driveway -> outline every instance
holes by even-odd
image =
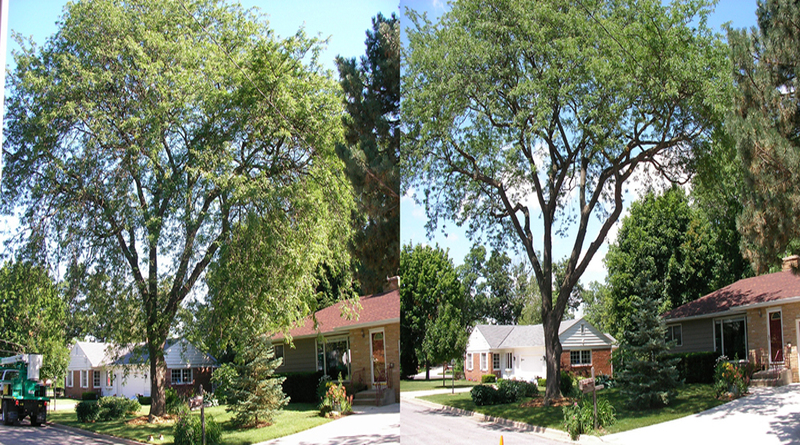
[[[288,436],[260,443],[255,445],[351,445],[374,444],[400,444],[400,404],[396,403],[380,407],[355,407],[356,413],[314,428]]]
[[[756,444],[760,445],[781,444],[800,444],[800,384],[791,384],[786,386],[770,388],[751,388],[752,394],[712,409],[676,420],[602,437],[603,442],[611,444],[631,444],[666,445],[698,443],[741,444]]]

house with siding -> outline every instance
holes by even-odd
[[[791,381],[800,382],[798,374],[798,345],[800,341],[800,275],[796,272],[800,262],[800,256],[794,255],[783,259],[782,271],[741,280],[663,314],[667,327],[667,338],[677,342],[672,352],[690,352],[713,351],[730,358],[746,359],[765,367],[786,369],[791,371]]]
[[[70,351],[70,361],[65,379],[65,396],[79,399],[84,392],[93,392],[100,396],[119,396],[129,398],[139,395],[149,396],[151,392],[149,358],[145,348],[141,345],[130,347],[120,347],[111,343],[93,342],[77,342]],[[211,387],[211,374],[217,364],[214,358],[200,351],[185,339],[168,339],[165,345],[164,352],[167,369],[167,384],[181,394],[187,395],[199,393],[200,384],[208,391]]]
[[[469,338],[465,358],[465,375],[468,380],[480,381],[482,374],[493,374],[499,378],[532,381],[546,376],[545,347],[543,324],[522,326],[516,325],[479,325],[474,328]],[[601,332],[584,318],[574,320],[564,320],[559,327],[559,339],[562,345],[562,352],[560,360],[561,368],[583,376],[590,375],[593,365],[597,374],[613,375],[613,368],[611,363],[612,351],[617,348],[615,338]]]
[[[352,317],[345,317],[345,301],[323,309],[308,317],[289,332],[291,341],[282,335],[273,336],[273,344],[277,357],[283,357],[283,363],[275,371],[282,374],[291,373],[321,372],[335,380],[341,375],[344,382],[358,382],[366,385],[369,390],[387,393],[383,403],[391,403],[399,398],[399,342],[400,310],[399,277],[392,277],[383,293],[360,297],[361,309]]]

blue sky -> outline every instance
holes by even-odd
[[[429,240],[424,226],[427,221],[424,208],[416,203],[408,193],[401,199],[401,241],[403,245],[410,243],[436,244],[449,250],[450,257],[456,265],[461,264],[474,243],[466,237],[465,231],[449,221],[439,221],[446,223],[447,230],[446,234],[439,230]],[[756,0],[723,0],[718,3],[709,18],[708,25],[723,34],[722,24],[728,22],[735,28],[749,28],[756,25]],[[400,4],[400,11],[405,12],[406,8],[428,12],[428,17],[432,19],[443,13],[447,7],[447,3],[439,0],[403,0]],[[606,274],[605,267],[602,262],[608,248],[608,239],[595,255],[581,280],[585,284],[594,281],[604,281]],[[571,249],[574,238],[560,239],[556,237],[553,241],[555,259],[559,259],[567,255]],[[641,185],[636,185],[628,188],[632,191],[626,195],[624,216],[627,212],[627,206],[639,196],[636,191]],[[593,218],[587,234],[587,243],[594,238],[599,228],[596,218]],[[541,243],[541,229],[534,224],[535,245],[540,249]],[[518,262],[523,261],[527,262],[527,258],[512,252],[508,254]],[[614,236],[620,225],[619,220],[610,235]],[[402,26],[408,26],[407,20]]]

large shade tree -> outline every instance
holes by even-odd
[[[705,140],[728,92],[724,44],[704,24],[709,9],[704,2],[677,2],[665,7],[660,1],[549,0],[532,2],[491,2],[483,0],[466,0],[453,3],[436,24],[410,11],[409,47],[405,59],[402,120],[407,129],[401,168],[406,188],[413,187],[424,201],[432,226],[442,218],[469,225],[468,234],[500,238],[515,245],[528,257],[542,294],[542,318],[546,342],[547,399],[559,396],[559,361],[561,350],[557,330],[575,286],[622,211],[626,182],[645,166],[676,181],[699,141]],[[572,244],[557,282],[553,246],[555,236],[567,237]],[[592,218],[600,220],[589,230]]]
[[[207,0],[176,2],[161,0],[95,0],[67,4],[57,32],[41,48],[21,41],[22,50],[15,54],[16,68],[9,77],[5,134],[2,211],[23,213],[21,221],[43,257],[85,265],[85,274],[102,276],[108,292],[93,302],[117,317],[109,339],[119,343],[146,342],[152,385],[151,416],[164,415],[166,374],[163,348],[181,306],[199,286],[210,263],[218,264],[216,278],[231,285],[226,295],[249,302],[250,321],[271,320],[270,328],[281,329],[308,313],[308,297],[313,296],[313,265],[296,265],[317,261],[338,237],[347,234],[351,211],[352,193],[333,148],[340,135],[341,106],[336,83],[324,75],[317,61],[319,44],[302,33],[278,40],[261,17],[240,7]]]

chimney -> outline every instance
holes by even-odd
[[[782,271],[797,269],[800,267],[800,255],[792,255],[782,259]]]
[[[394,290],[398,290],[399,288],[399,283],[400,277],[398,276],[395,276],[387,278],[387,283],[384,287],[384,292],[388,292]]]

